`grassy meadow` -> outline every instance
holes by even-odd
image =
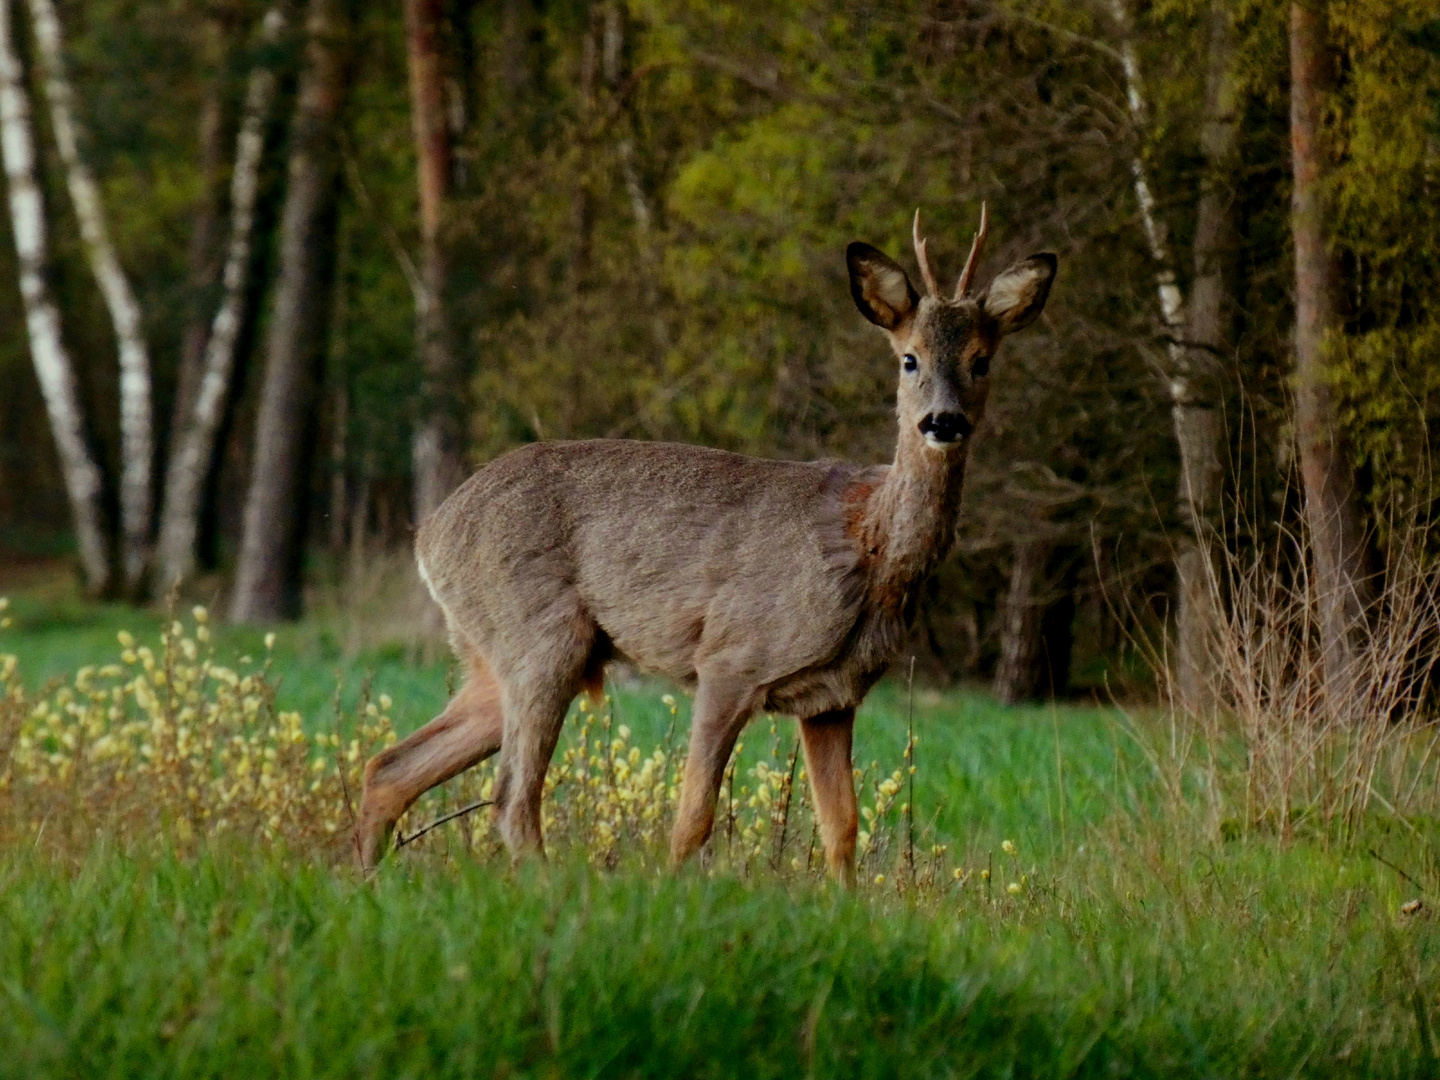
[[[65,787],[46,788],[54,808],[8,813],[0,875],[0,1076],[620,1076],[1382,1076],[1435,1076],[1440,936],[1432,919],[1437,878],[1429,819],[1373,812],[1356,834],[1211,822],[1184,767],[1168,773],[1171,728],[1156,714],[1077,705],[1007,709],[970,690],[909,689],[894,679],[876,689],[856,728],[863,806],[885,804],[877,778],[901,775],[857,893],[847,896],[817,874],[801,785],[784,786],[795,739],[789,722],[758,718],[745,735],[735,803],[760,832],[751,857],[728,856],[719,830],[709,862],[672,875],[638,850],[647,825],[620,834],[608,864],[558,834],[550,862],[510,868],[477,815],[392,856],[368,883],[335,850],[295,840],[304,832],[226,833],[169,844],[164,818],[153,836],[140,835],[107,803],[64,832]],[[321,624],[301,624],[275,636],[216,627],[214,654],[243,671],[239,656],[268,657],[275,715],[296,711],[311,730],[349,713],[384,693],[392,726],[402,734],[432,716],[447,695],[448,664],[392,648],[345,656]],[[154,643],[167,620],[31,592],[14,596],[0,650],[17,658],[9,694],[52,695],[81,668],[115,662],[121,630]],[[603,741],[628,728],[623,752],[683,744],[689,702],[662,685],[613,685]],[[907,726],[914,729],[915,859],[909,859]],[[426,821],[462,794],[431,796],[411,817]],[[785,797],[784,835],[764,831]],[[562,751],[588,729],[578,709]]]

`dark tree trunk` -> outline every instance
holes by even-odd
[[[1232,178],[1237,129],[1237,87],[1232,65],[1233,37],[1230,5],[1216,2],[1210,9],[1210,35],[1206,91],[1206,113],[1200,141],[1206,167],[1198,204],[1194,249],[1194,277],[1187,320],[1184,391],[1175,396],[1173,422],[1182,462],[1180,504],[1189,521],[1176,557],[1178,596],[1178,688],[1182,700],[1195,710],[1209,709],[1215,694],[1215,641],[1221,615],[1210,549],[1210,536],[1222,478],[1222,428],[1219,411],[1221,358],[1229,348],[1233,310],[1228,289],[1230,260],[1235,248]]]
[[[995,676],[993,692],[1003,703],[1012,704],[1031,699],[1064,696],[1069,690],[1076,609],[1075,595],[1080,563],[1073,547],[1057,546],[1050,540],[1031,540],[1017,547],[1008,591],[1000,609],[1002,657]]]
[[[181,341],[171,433],[171,447],[177,434],[187,427],[199,389],[223,255],[220,243],[226,178],[226,145],[225,116],[226,56],[233,29],[225,19],[211,18],[205,28],[208,59],[212,72],[200,110],[197,146],[201,177],[201,190],[195,206],[186,258],[187,315]]]
[[[1044,540],[1026,540],[1016,547],[1010,576],[1009,587],[1000,609],[1001,657],[994,676],[993,693],[1003,703],[1012,704],[1029,699],[1035,692],[1042,641],[1041,630],[1044,611],[1044,573],[1051,549],[1051,542]]]
[[[291,130],[286,197],[281,223],[279,275],[266,342],[266,360],[231,618],[239,622],[260,622],[297,615],[300,602],[300,564],[304,540],[305,500],[319,386],[318,369],[327,310],[326,289],[330,279],[337,193],[337,130],[347,79],[350,26],[349,8],[336,0],[310,0],[306,22],[306,53]]]
[[[1333,396],[1325,374],[1325,338],[1341,331],[1340,267],[1327,239],[1328,211],[1324,196],[1329,157],[1322,143],[1322,115],[1336,60],[1326,44],[1324,6],[1294,3],[1290,12],[1291,100],[1291,135],[1294,181],[1292,213],[1296,267],[1296,429],[1326,678],[1332,693],[1343,693],[1354,655],[1354,636],[1363,624],[1370,591],[1364,568],[1364,546],[1354,474],[1337,420]]]
[[[1040,632],[1041,640],[1037,689],[1042,696],[1053,698],[1063,697],[1069,692],[1077,608],[1076,598],[1083,560],[1078,549],[1072,546],[1062,546],[1055,550],[1047,567],[1046,590]]]
[[[416,525],[425,520],[464,478],[464,445],[463,378],[451,338],[445,308],[449,271],[442,231],[444,209],[452,186],[452,151],[446,115],[442,46],[443,6],[440,0],[404,0],[413,134],[416,148],[421,233],[420,292],[417,320],[417,342],[422,368],[421,414],[414,437],[413,456]]]
[[[331,347],[327,367],[330,384],[330,409],[328,543],[331,553],[338,558],[343,553],[348,512],[348,492],[347,477],[350,400],[350,378],[346,330],[349,319],[349,283],[346,275],[349,249],[348,230],[342,227],[337,237],[332,310],[330,322]]]
[[[1042,696],[1053,698],[1064,697],[1069,691],[1073,649],[1076,606],[1073,582],[1067,577],[1065,586],[1051,596],[1050,602],[1044,606],[1040,630],[1039,671],[1038,690]]]

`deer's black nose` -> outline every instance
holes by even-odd
[[[969,435],[973,429],[973,424],[963,413],[951,411],[927,414],[918,425],[921,434],[933,437],[936,442],[950,443]]]

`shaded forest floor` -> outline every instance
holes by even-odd
[[[945,844],[945,872],[921,889],[868,873],[857,895],[845,896],[812,872],[725,864],[669,875],[622,861],[613,871],[588,866],[581,851],[559,850],[549,865],[510,869],[484,841],[467,853],[454,827],[388,861],[373,882],[300,851],[218,843],[186,856],[123,849],[100,831],[87,851],[57,860],[38,841],[0,853],[0,1073],[31,1076],[748,1076],[1411,1076],[1436,1074],[1434,1034],[1440,966],[1433,823],[1372,818],[1361,837],[1214,835],[1167,797],[1140,747],[1163,721],[1099,708],[1003,708],[975,692],[914,690],[916,820],[922,853]],[[364,682],[394,698],[393,723],[402,734],[432,716],[446,697],[449,664],[383,648],[347,658],[320,624],[280,629],[271,654],[281,705],[313,721],[331,711],[337,684],[352,703]],[[26,684],[35,687],[113,658],[119,630],[153,635],[161,621],[126,608],[90,606],[30,585],[13,597],[0,652],[16,655]],[[857,722],[857,765],[885,771],[903,759],[911,713],[906,686],[890,680],[877,689]],[[612,715],[646,749],[688,723],[683,694],[673,715],[658,684],[614,685]],[[745,736],[747,762],[784,761],[794,742],[788,721],[758,718]],[[263,651],[262,633],[218,628],[217,656]]]

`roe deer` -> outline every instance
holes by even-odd
[[[540,849],[542,784],[570,703],[582,688],[598,689],[606,662],[621,657],[694,688],[693,724],[670,855],[678,865],[710,836],[722,775],[740,731],[757,709],[797,717],[828,866],[846,883],[853,881],[857,820],[851,758],[854,711],[902,647],[924,579],[953,545],[968,446],[989,394],[991,359],[1001,338],[1033,322],[1045,303],[1058,263],[1053,253],[1034,254],[1002,272],[977,296],[968,293],[986,226],[983,208],[980,226],[953,298],[940,297],[916,220],[913,239],[927,295],[920,298],[902,267],[876,248],[856,242],[846,249],[852,296],[862,315],[886,332],[899,364],[898,446],[891,466],[763,460],[696,446],[613,440],[535,443],[508,453],[474,474],[420,527],[416,547],[420,573],[442,610],[469,679],[440,716],[368,762],[355,840],[362,867],[371,868],[381,858],[397,819],[422,793],[499,751],[494,813],[511,854]]]

